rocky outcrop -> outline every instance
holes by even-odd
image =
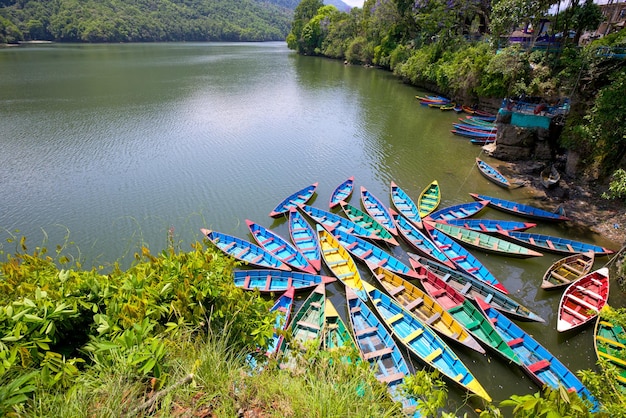
[[[511,124],[511,114],[499,114],[497,121],[497,130],[495,147],[492,147],[491,155],[495,158],[505,161],[536,160],[547,161],[553,159],[555,154],[552,144],[550,130],[541,128],[527,128],[516,126]]]

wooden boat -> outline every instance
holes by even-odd
[[[479,158],[476,158],[476,164],[480,172],[484,177],[493,182],[497,185],[506,188],[511,188],[512,184],[508,178],[507,178],[499,171]]]
[[[312,274],[318,273],[317,271],[299,251],[290,243],[279,235],[257,223],[246,218],[246,223],[252,235],[259,245],[284,263],[295,269]]]
[[[487,128],[496,128],[496,124],[494,122],[486,120],[482,118],[468,115],[464,118],[459,118],[459,120],[462,124],[482,127]]]
[[[391,200],[393,205],[399,213],[411,222],[418,228],[422,228],[421,217],[419,214],[419,209],[417,205],[404,190],[399,187],[395,182],[391,181],[390,188]]]
[[[295,271],[285,271],[270,269],[255,269],[253,270],[238,270],[234,271],[234,284],[238,287],[248,290],[252,290],[257,289],[261,292],[283,292],[292,287],[297,291],[305,290],[309,290],[322,283],[328,284],[335,281],[335,277],[316,274],[311,274]]]
[[[401,388],[404,378],[410,374],[407,362],[392,336],[374,313],[368,308],[367,304],[356,295],[351,289],[347,287],[346,296],[349,316],[354,336],[362,358],[372,366],[374,374],[379,381],[386,384],[394,400],[402,402],[405,412],[410,413],[416,409],[416,401],[404,396]]]
[[[448,98],[447,98],[440,96],[434,96],[430,95],[426,96],[415,95],[416,99],[418,99],[421,103],[426,105],[430,103],[449,103],[452,101]]]
[[[532,379],[540,386],[547,385],[554,389],[558,389],[560,384],[570,392],[575,392],[583,399],[590,401],[596,410],[599,406],[598,401],[574,374],[562,364],[557,357],[552,354],[512,321],[478,297],[477,302],[479,307],[521,361],[523,368]]]
[[[437,208],[440,203],[441,198],[441,194],[439,185],[436,179],[432,182],[422,190],[418,199],[417,205],[419,209],[419,215],[422,219],[427,216]]]
[[[524,222],[508,220],[480,219],[473,219],[462,218],[458,219],[449,219],[445,221],[445,223],[486,233],[496,233],[500,231],[523,231],[536,226],[535,223]]]
[[[553,164],[543,169],[540,175],[540,181],[542,185],[546,188],[550,188],[556,185],[560,180],[560,174]]]
[[[445,101],[442,101],[438,102],[421,102],[419,103],[427,104],[429,107],[434,108],[438,108],[440,109],[445,106],[451,106],[446,110],[450,110],[454,107],[454,103],[449,102]]]
[[[285,330],[290,322],[291,312],[294,303],[295,287],[290,287],[277,300],[270,310],[270,312],[276,312],[277,314],[274,326],[275,331],[271,339],[265,354],[268,356],[274,355],[281,345],[284,339],[284,334],[276,331],[281,330]]]
[[[421,283],[426,292],[431,297],[443,308],[449,313],[473,335],[478,340],[505,359],[520,364],[519,360],[511,349],[496,331],[493,326],[474,305],[471,301],[437,275],[426,268],[419,270],[424,273],[420,278]]]
[[[269,217],[277,217],[288,212],[291,207],[296,207],[309,201],[315,192],[318,185],[318,183],[316,182],[292,194],[287,197],[281,202],[270,212]]]
[[[520,258],[526,258],[543,256],[543,254],[528,248],[500,238],[495,236],[445,223],[436,222],[430,224],[443,233],[444,233],[462,245],[483,251],[504,256]]]
[[[430,328],[419,320],[411,313],[404,309],[400,304],[369,284],[365,283],[366,289],[374,307],[383,321],[400,342],[423,362],[437,370],[449,379],[469,391],[488,401],[492,399],[467,367],[438,335]]]
[[[455,135],[473,139],[496,140],[496,133],[487,132],[469,131],[465,130],[453,129],[449,131]]]
[[[480,345],[464,327],[448,312],[432,298],[413,284],[394,273],[381,267],[368,265],[374,276],[388,294],[392,297],[403,307],[414,315],[423,323],[427,325],[444,337],[481,353],[486,353]]]
[[[475,110],[469,106],[463,105],[462,108],[465,113],[472,115],[475,113]]]
[[[564,254],[569,255],[578,253],[582,253],[590,251],[594,252],[596,256],[611,255],[614,251],[610,249],[592,244],[582,242],[564,238],[541,234],[515,231],[500,231],[499,234],[507,239],[511,240],[525,246],[541,251],[545,251],[558,254]]]
[[[376,239],[384,241],[395,246],[399,245],[398,241],[395,238],[388,230],[375,219],[371,217],[368,213],[362,211],[356,207],[344,202],[340,202],[343,211],[350,220],[356,224],[371,232],[372,235],[376,237]]]
[[[343,182],[338,185],[333,191],[329,199],[329,208],[333,208],[337,206],[340,202],[345,201],[349,198],[353,191],[354,185],[354,176],[351,176]]]
[[[344,321],[341,318],[337,310],[331,300],[327,296],[325,304],[323,333],[321,342],[322,344],[322,349],[330,351],[335,350],[342,350],[348,357],[352,351],[357,352],[357,348],[356,343]],[[349,359],[355,361],[358,359]]]
[[[594,347],[598,359],[602,358],[617,368],[617,381],[626,391],[626,344],[625,331],[623,327],[607,318],[603,318],[601,313],[596,322],[594,333]]]
[[[479,125],[463,123],[456,123],[452,125],[455,130],[472,132],[489,133],[493,134],[497,133],[497,127],[493,126]]]
[[[467,299],[475,300],[481,298],[488,302],[495,308],[515,319],[527,321],[545,322],[543,319],[518,302],[501,292],[470,275],[457,270],[455,270],[436,262],[412,253],[408,253],[410,262],[417,274],[419,279],[423,281],[424,277],[428,277],[429,271],[435,274]]]
[[[500,291],[507,294],[509,292],[486,267],[481,262],[462,246],[450,238],[445,234],[440,232],[430,224],[425,222],[424,224],[425,228],[434,242],[458,268]]]
[[[455,265],[445,254],[434,242],[431,241],[430,237],[423,233],[404,217],[400,215],[395,217],[396,223],[400,234],[413,249],[424,255],[444,264],[453,269],[457,268]]]
[[[379,247],[363,239],[339,230],[333,230],[332,235],[337,240],[338,244],[350,252],[352,255],[365,263],[383,267],[393,272],[404,276],[415,277],[414,271],[408,266],[391,254],[383,250]]]
[[[301,254],[306,258],[310,265],[314,268],[316,272],[319,272],[321,268],[321,250],[320,250],[316,232],[313,228],[295,208],[291,208],[289,212],[289,232],[292,241]]]
[[[459,204],[440,209],[431,213],[431,214],[424,218],[424,220],[433,221],[441,221],[451,219],[460,219],[476,215],[487,206],[487,201],[474,201],[476,202],[471,202]]]
[[[370,230],[366,229],[346,218],[337,214],[307,205],[303,205],[299,208],[312,219],[319,224],[323,225],[328,230],[338,229],[364,238],[373,239],[379,239]]]
[[[579,327],[593,320],[607,303],[609,295],[609,268],[603,267],[588,274],[573,282],[567,287],[560,300],[558,313],[557,328],[558,332],[565,332]]]
[[[376,220],[388,230],[392,234],[396,236],[398,235],[397,228],[391,214],[384,203],[362,186],[360,190],[361,194],[361,201],[364,208],[371,217]]]
[[[549,221],[566,221],[570,219],[558,213],[548,211],[532,206],[485,195],[470,193],[473,198],[478,201],[487,200],[490,207],[511,214],[528,218]]]
[[[356,265],[351,255],[339,242],[335,237],[318,224],[316,227],[317,231],[323,258],[325,263],[332,272],[347,288],[351,288],[362,300],[367,300],[367,295],[363,287],[363,281]]]
[[[590,272],[595,260],[595,253],[591,251],[590,252],[573,254],[560,259],[555,262],[548,268],[543,277],[541,287],[542,289],[549,290],[560,288],[568,285],[572,282],[582,277]]]
[[[290,267],[264,249],[248,241],[223,233],[206,229],[201,229],[201,231],[216,247],[226,254],[236,259],[245,263],[263,268],[267,268],[290,271]]]
[[[471,138],[469,142],[475,145],[482,145],[494,143],[496,142],[496,139],[494,138]]]
[[[450,104],[445,104],[440,106],[439,109],[443,111],[446,111],[453,110],[457,107],[456,103],[448,103]]]

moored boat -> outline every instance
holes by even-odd
[[[543,276],[542,280],[541,289],[550,290],[560,288],[566,286],[590,272],[593,266],[595,259],[595,253],[591,251],[584,253],[578,253],[567,256],[556,261],[547,269]]]
[[[554,165],[550,165],[543,170],[540,175],[540,181],[542,185],[546,188],[551,188],[557,184],[560,180],[561,176],[560,174]]]
[[[445,221],[445,223],[486,233],[496,233],[500,231],[524,231],[537,225],[535,223],[507,220],[485,219],[475,219],[461,218],[459,219],[449,219]]]
[[[581,398],[590,401],[596,411],[599,407],[599,402],[582,383],[557,357],[553,355],[516,324],[480,298],[476,301],[485,315],[493,324],[502,337],[513,350],[522,363],[523,368],[532,379],[540,386],[547,385],[554,389],[558,389],[560,385],[570,392],[576,392]]]
[[[275,331],[265,353],[268,356],[274,355],[281,345],[284,338],[284,334],[276,331],[285,330],[288,326],[290,321],[292,308],[294,303],[295,287],[289,287],[277,300],[270,310],[270,312],[276,312],[277,314],[274,326]]]
[[[481,353],[485,352],[481,346],[463,326],[432,297],[407,280],[392,272],[381,267],[368,265],[374,277],[391,297],[407,310],[417,317],[420,321],[427,325],[444,337],[450,340]]]
[[[329,208],[333,208],[337,206],[341,202],[345,201],[349,198],[353,191],[354,185],[354,176],[351,176],[337,186],[333,191],[329,199]]]
[[[560,300],[558,313],[557,328],[558,332],[565,332],[579,327],[593,320],[599,313],[602,308],[607,304],[609,295],[609,268],[603,267],[588,274],[573,282],[567,287]]]
[[[514,231],[500,231],[501,236],[528,247],[533,248],[539,251],[544,251],[559,254],[569,255],[579,253],[592,252],[597,256],[609,255],[613,253],[613,250],[603,247],[597,245],[569,239],[542,234]]]
[[[317,272],[319,272],[321,268],[321,253],[316,233],[312,226],[308,223],[296,208],[291,208],[289,212],[289,231],[291,239],[295,246]]]
[[[312,274],[315,274],[317,271],[309,262],[300,251],[285,239],[276,233],[265,227],[246,218],[246,223],[252,235],[259,245],[284,263],[295,269]]]
[[[504,256],[520,258],[538,257],[544,255],[536,251],[509,241],[499,238],[495,236],[445,223],[446,222],[436,222],[431,224],[437,229],[463,245],[483,251]]]
[[[453,269],[457,268],[454,264],[438,246],[431,240],[429,236],[421,231],[405,218],[400,215],[395,217],[396,223],[400,234],[413,249],[424,255],[442,263]]]
[[[363,206],[368,214],[382,225],[392,234],[398,236],[397,228],[389,210],[383,202],[370,192],[366,188],[362,186],[360,190],[361,194],[361,201]]]
[[[449,131],[455,135],[473,139],[496,140],[496,134],[489,132],[461,130],[457,129],[453,129]]]
[[[327,297],[325,302],[324,317],[324,323],[321,341],[322,349],[329,351],[341,351],[342,359],[347,362],[355,362],[359,359],[351,356],[354,352],[358,354],[356,343],[346,324],[342,319],[331,300]]]
[[[449,379],[469,391],[488,401],[492,399],[467,367],[435,332],[419,320],[390,297],[367,283],[365,283],[365,287],[375,309],[397,339],[415,355],[426,364],[440,372]]]
[[[626,341],[624,328],[610,319],[603,317],[603,312],[601,312],[596,322],[594,333],[594,346],[596,353],[598,359],[603,359],[607,361],[617,368],[617,382],[622,386],[622,390],[626,392]]]
[[[470,194],[476,201],[487,200],[490,207],[511,214],[528,218],[549,221],[566,221],[570,219],[557,212],[551,212],[529,205],[527,205],[516,202],[480,194],[470,193]]]
[[[201,231],[216,247],[226,254],[240,261],[263,268],[267,268],[290,271],[290,267],[261,247],[243,239],[219,232],[202,228]]]
[[[476,164],[479,171],[483,176],[497,185],[506,188],[512,188],[512,182],[498,170],[479,158],[477,156],[476,160]]]
[[[421,192],[417,202],[417,205],[419,209],[419,215],[422,219],[427,216],[437,208],[440,203],[441,199],[441,193],[439,185],[436,179],[427,186]]]
[[[379,239],[370,230],[366,229],[346,218],[337,214],[314,207],[307,205],[303,205],[299,207],[304,213],[317,223],[323,225],[328,230],[338,229],[367,239]]]
[[[284,271],[272,269],[253,269],[249,270],[234,270],[234,284],[238,287],[248,290],[252,290],[257,289],[261,292],[283,292],[292,287],[297,291],[305,290],[309,290],[322,283],[327,284],[336,281],[335,277],[316,274],[310,274],[297,271]]]
[[[340,202],[342,210],[351,221],[365,229],[371,232],[372,236],[389,244],[397,246],[399,243],[391,233],[375,219],[370,216],[369,213],[364,212],[356,207],[344,202]]]
[[[316,182],[292,194],[287,197],[282,201],[270,212],[269,217],[277,217],[288,212],[291,207],[296,207],[309,201],[315,192],[318,185],[318,183]]]
[[[442,221],[450,219],[460,219],[476,215],[478,213],[484,209],[487,205],[487,201],[476,201],[472,202],[463,203],[443,208],[433,212],[422,219],[429,221]]]
[[[418,228],[422,227],[420,214],[417,205],[406,192],[395,183],[396,182],[391,181],[390,188],[391,199],[392,203],[398,212],[412,223]]]

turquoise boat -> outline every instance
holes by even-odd
[[[315,192],[318,185],[318,183],[316,182],[292,194],[287,197],[281,202],[270,212],[269,217],[277,217],[284,214],[288,212],[290,208],[294,207],[294,208],[309,201]]]
[[[318,273],[321,268],[321,253],[317,237],[316,232],[313,228],[295,208],[291,208],[289,212],[289,231],[291,239],[294,244],[300,252],[308,261]]]
[[[423,226],[417,205],[404,190],[399,187],[395,182],[391,181],[390,187],[391,199],[393,205],[399,213],[411,222],[415,227],[420,228]]]
[[[354,185],[354,176],[352,176],[347,179],[338,185],[333,191],[329,199],[329,208],[332,209],[349,198],[353,191]]]
[[[370,192],[366,188],[362,186],[360,190],[361,194],[361,201],[363,206],[368,214],[386,228],[393,236],[398,234],[396,226],[389,210],[383,202]]]
[[[328,284],[333,282],[337,279],[329,276],[314,274],[310,274],[297,271],[286,271],[271,269],[253,269],[251,270],[238,270],[234,271],[234,284],[238,287],[248,290],[253,290],[258,289],[261,293],[270,292],[283,292],[292,286],[296,291],[309,290],[322,283]]]
[[[368,213],[362,211],[356,207],[342,201],[340,204],[344,213],[351,221],[368,230],[378,239],[386,242],[391,245],[397,246],[399,243],[389,231],[375,219],[371,217]]]
[[[396,222],[400,235],[405,239],[408,244],[421,254],[422,254],[446,265],[451,268],[455,269],[456,267],[452,261],[439,248],[429,237],[417,228],[403,216],[400,215],[395,217]]]
[[[289,323],[291,315],[291,311],[294,303],[295,287],[289,287],[285,293],[280,296],[269,312],[276,312],[277,315],[274,326],[275,331],[286,329]],[[274,332],[265,354],[268,356],[274,355],[281,345],[285,335],[282,333]]]

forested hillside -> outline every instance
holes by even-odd
[[[46,40],[66,42],[141,42],[164,41],[265,41],[284,40],[289,31],[295,5],[292,0],[278,0],[270,3],[252,0],[51,0],[0,0],[0,43],[37,40]]]

